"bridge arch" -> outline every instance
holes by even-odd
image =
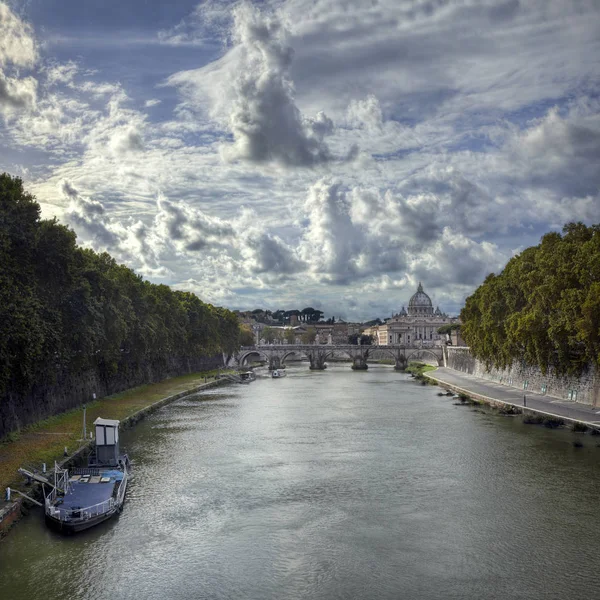
[[[386,348],[385,346],[374,346],[370,348],[372,354],[374,355],[377,353],[382,353],[396,360],[401,356],[405,356],[405,352],[402,350]]]
[[[269,363],[269,355],[261,350],[255,349],[253,350],[247,351],[240,354],[239,359],[239,366],[243,366],[248,358],[250,356],[254,354],[261,356]]]
[[[434,352],[425,348],[421,348],[414,351],[406,357],[408,363],[412,357],[421,354],[426,354],[432,356],[438,366],[443,366],[443,360]]]
[[[339,349],[335,349],[326,352],[324,358],[326,360],[333,357],[337,354],[339,355],[342,354],[346,357],[352,360],[353,357],[349,350]]]
[[[291,351],[285,352],[281,358],[281,364],[283,365],[288,357],[292,355],[298,355],[308,360],[309,360],[309,357],[306,351],[302,350],[295,350]]]

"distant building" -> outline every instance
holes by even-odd
[[[339,318],[335,323],[326,323],[320,322],[315,324],[314,326],[317,331],[318,339],[318,343],[323,344],[348,344],[348,337],[355,333],[359,333],[361,329],[361,325],[358,323],[350,323],[346,322]]]
[[[397,344],[404,345],[440,345],[446,342],[446,335],[437,333],[437,330],[444,325],[459,323],[458,318],[454,318],[442,313],[438,307],[434,310],[431,298],[424,291],[421,283],[419,282],[417,292],[409,299],[408,310],[403,306],[400,312],[388,319],[381,325],[372,326],[364,330],[364,334],[373,336],[374,344],[383,345]]]

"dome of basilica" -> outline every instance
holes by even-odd
[[[433,305],[431,299],[424,291],[421,283],[419,281],[417,292],[410,298],[408,310],[409,315],[430,315],[434,313]]]

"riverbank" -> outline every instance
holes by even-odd
[[[509,406],[524,413],[536,415],[542,418],[557,419],[574,427],[583,426],[594,431],[600,431],[600,416],[598,408],[569,401],[565,401],[486,380],[447,368],[442,367],[432,372],[428,372],[423,375],[446,389],[492,406],[500,408]]]
[[[405,371],[411,374],[415,379],[420,381],[424,384],[437,385],[432,379],[427,378],[426,373],[437,370],[437,366],[419,362],[412,362],[406,367]]]
[[[17,521],[21,514],[22,498],[13,499],[12,503],[4,501],[6,487],[22,489],[22,478],[16,470],[21,467],[39,470],[45,462],[49,471],[56,461],[64,465],[75,460],[89,447],[90,441],[82,439],[83,419],[83,407],[80,408],[57,415],[31,426],[16,434],[11,435],[0,443],[0,489],[2,494],[0,504],[0,538]],[[217,378],[218,372],[212,371],[171,378],[158,383],[145,385],[89,403],[86,408],[86,423],[88,432],[92,431],[94,420],[98,417],[121,420],[121,428],[129,428],[155,410],[179,398],[227,382]]]

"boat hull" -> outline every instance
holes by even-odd
[[[103,522],[108,520],[120,512],[120,510],[115,509],[115,510],[81,521],[62,521],[47,514],[45,516],[46,523],[48,527],[65,535],[69,535],[83,531],[93,527]]]
[[[45,521],[47,526],[52,529],[66,535],[74,534],[91,528],[121,513],[124,505],[127,488],[127,481],[121,484],[124,486],[121,502],[113,508],[113,509],[84,520],[62,520],[53,516],[45,511]]]

